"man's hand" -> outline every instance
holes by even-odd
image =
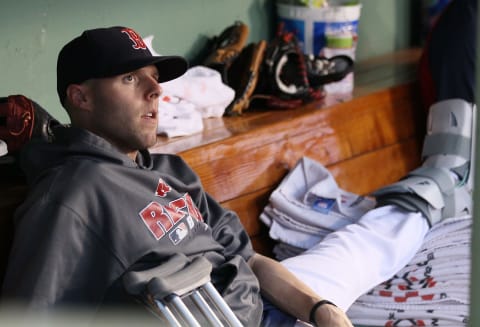
[[[344,312],[339,308],[333,305],[328,304],[324,304],[316,309],[315,314],[315,322],[317,327],[354,327],[350,321]]]
[[[258,279],[263,296],[280,309],[301,320],[307,322],[309,321],[309,314],[314,305],[323,298],[321,297],[278,262],[272,259],[258,254],[256,254],[249,259],[249,264]],[[334,305],[328,304],[323,304],[316,309],[314,315],[317,326],[322,327],[353,327],[345,313],[339,308]]]

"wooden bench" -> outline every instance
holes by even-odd
[[[419,164],[419,155],[424,132],[424,113],[420,104],[415,78],[416,65],[420,53],[419,49],[411,49],[359,63],[355,69],[355,91],[350,96],[327,96],[324,100],[292,110],[276,111],[251,111],[239,117],[230,117],[205,120],[205,130],[201,133],[185,137],[170,139],[160,137],[152,152],[163,152],[176,153],[183,157],[199,175],[207,191],[225,206],[237,212],[250,236],[256,250],[267,255],[271,254],[272,241],[268,237],[268,231],[258,218],[268,200],[269,195],[302,156],[307,156],[320,162],[330,169],[341,187],[348,191],[364,194],[397,180]],[[15,209],[25,196],[26,188],[22,178],[8,178],[0,181],[0,281],[6,264],[12,235],[12,217]]]

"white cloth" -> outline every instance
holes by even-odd
[[[264,208],[264,212],[260,215],[260,219],[270,227],[269,234],[272,239],[289,244],[289,245],[301,248],[304,250],[309,248],[321,241],[332,230],[328,230],[304,224],[269,205]]]
[[[195,66],[188,69],[184,75],[178,78],[161,84],[161,86],[166,93],[174,95],[182,99],[186,100],[194,105],[196,110],[200,112],[203,118],[216,117],[222,117],[227,106],[233,101],[235,94],[234,90],[222,82],[220,73],[213,69],[203,66]]]
[[[159,99],[157,134],[163,134],[169,137],[173,137],[184,136],[200,132],[204,128],[202,116],[195,108],[193,104],[185,100],[180,99],[165,92]]]
[[[278,188],[273,191],[270,197],[270,205],[283,213],[287,216],[292,217],[300,223],[325,229],[330,231],[338,229],[354,222],[365,212],[374,207],[375,202],[371,199],[347,192],[339,188],[333,177],[327,169],[317,162],[307,157],[302,157],[294,168],[282,181]]]
[[[0,139],[0,157],[8,154],[8,150],[6,142]]]
[[[233,101],[235,94],[234,90],[230,87],[222,82],[221,76],[219,72],[208,67],[202,66],[195,66],[188,69],[185,74],[173,80],[160,84],[163,90],[159,108],[159,120],[157,134],[163,134],[169,137],[183,136],[197,133],[203,130],[204,126],[201,118],[222,117],[228,105]],[[149,35],[143,38],[143,39],[152,54],[156,56],[161,56],[152,46],[154,35]]]

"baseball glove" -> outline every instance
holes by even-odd
[[[241,52],[244,47],[248,37],[249,30],[247,25],[240,21],[236,21],[234,24],[224,29],[220,35],[213,38],[210,53],[204,61],[203,65],[219,71],[222,77],[223,82],[228,85],[228,79],[227,72],[234,60]]]
[[[307,74],[310,85],[314,88],[318,88],[326,84],[342,80],[348,74],[353,71],[354,63],[353,59],[346,55],[338,55],[328,58],[321,56],[305,55],[305,61],[307,69]]]
[[[6,142],[9,153],[14,154],[25,144],[32,138],[39,138],[49,142],[53,139],[52,127],[60,123],[51,116],[48,112],[35,102],[22,95],[13,95],[0,98],[0,139]]]
[[[260,78],[254,95],[251,99],[266,100],[267,107],[274,108],[291,108],[323,97],[322,90],[312,88],[309,81],[305,57],[298,43],[298,40],[292,32],[285,32],[282,25],[280,25],[278,34],[267,46],[262,64]]]
[[[266,41],[263,40],[257,43],[252,43],[245,47],[237,58],[233,62],[229,69],[227,71],[227,80],[229,85],[235,92],[235,97],[232,103],[226,108],[225,115],[241,115],[249,106],[251,97],[256,87],[259,75],[260,66],[263,60],[265,50],[267,45]]]

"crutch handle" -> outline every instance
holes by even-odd
[[[172,326],[181,326],[173,312],[177,312],[188,325],[193,326],[200,326],[197,320],[183,302],[182,296],[191,296],[194,302],[212,326],[222,326],[222,323],[207,302],[205,302],[199,290],[204,291],[210,298],[215,306],[228,322],[229,326],[241,326],[241,324],[236,316],[211,283],[210,276],[212,269],[212,265],[205,257],[199,256],[192,260],[188,258],[183,254],[177,253],[159,266],[142,271],[131,271],[126,273],[122,280],[125,288],[128,293],[135,296],[143,296],[148,295],[153,298],[154,302],[158,308]],[[170,307],[176,310],[170,311]]]
[[[182,296],[205,284],[210,281],[210,274],[212,270],[212,265],[205,257],[197,257],[187,264],[184,268],[177,272],[164,277],[155,277],[151,279],[147,286],[148,292],[156,299],[162,299],[171,294],[175,294],[179,296]]]
[[[183,269],[187,264],[189,260],[183,253],[177,253],[168,259],[169,260],[162,264],[158,266],[146,270],[140,271],[130,271],[125,274],[122,280],[124,286],[127,292],[132,295],[141,295],[146,289],[147,285],[153,277],[158,277],[162,278]]]

